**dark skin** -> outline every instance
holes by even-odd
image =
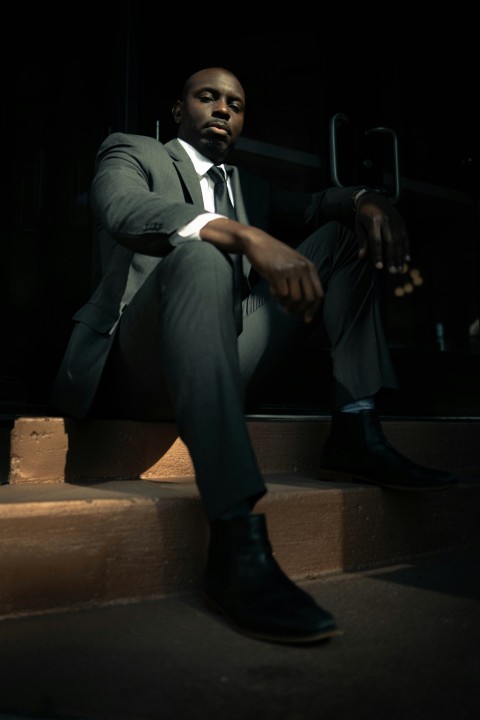
[[[207,223],[200,232],[201,239],[211,243],[225,251],[245,254],[255,270],[268,282],[272,296],[276,298],[286,312],[301,315],[307,324],[313,320],[322,302],[324,290],[313,263],[288,245],[256,227],[248,226],[229,219],[216,219]],[[216,164],[225,162],[243,129],[245,113],[245,92],[239,80],[225,68],[211,67],[193,74],[186,83],[182,100],[177,100],[172,111],[174,120],[178,125],[177,136],[192,145],[196,150]],[[356,233],[359,240],[359,253],[361,257],[370,255],[375,267],[381,270],[385,265],[391,273],[402,272],[404,266],[410,259],[409,243],[403,220],[388,199],[380,195],[365,192],[358,200],[356,211]]]

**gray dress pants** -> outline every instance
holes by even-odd
[[[301,318],[287,315],[270,295],[267,284],[261,279],[243,301],[243,331],[237,336],[233,307],[232,267],[227,257],[210,243],[190,241],[177,247],[161,261],[124,311],[101,385],[102,402],[115,416],[146,421],[174,420],[191,456],[196,474],[196,480],[207,518],[212,520],[230,507],[246,499],[252,503],[266,492],[251,444],[245,420],[245,393],[255,387],[260,388],[287,352],[304,340],[311,329]],[[330,222],[319,229],[296,248],[315,263],[326,294],[320,313],[331,348],[333,375],[333,409],[353,400],[376,394],[380,388],[397,386],[378,306],[374,268],[368,260],[358,258],[358,246],[354,234],[340,223]]]

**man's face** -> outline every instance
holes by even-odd
[[[186,141],[201,153],[216,163],[222,162],[236,142],[243,129],[245,106],[245,97],[243,89],[237,78],[227,71],[220,68],[209,68],[193,75],[190,79],[184,100],[176,102],[173,111],[174,120],[179,124],[177,136]]]

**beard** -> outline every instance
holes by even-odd
[[[220,139],[208,138],[205,144],[205,155],[211,159],[216,162],[223,161],[227,155],[229,150],[229,146],[224,142]]]

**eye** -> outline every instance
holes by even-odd
[[[240,113],[243,111],[243,107],[237,103],[230,103],[229,107],[236,113]]]
[[[214,99],[212,95],[208,93],[204,93],[200,95],[199,94],[198,98],[200,102],[205,103],[212,102]]]

